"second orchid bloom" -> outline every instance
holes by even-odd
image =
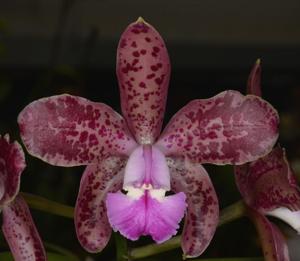
[[[0,210],[2,213],[2,231],[12,253],[14,260],[19,261],[43,261],[47,260],[46,253],[43,245],[29,210],[27,203],[19,193],[21,179],[21,175],[26,166],[24,153],[18,142],[11,142],[8,133],[4,137],[0,135]]]
[[[258,231],[259,236],[261,240],[264,256],[266,261],[290,261],[289,253],[286,241],[282,233],[272,222],[268,220],[266,216],[273,216],[282,220],[291,226],[299,233],[300,231],[300,190],[297,184],[297,180],[289,163],[284,149],[277,145],[269,154],[250,163],[240,166],[235,166],[235,175],[238,188],[247,206],[247,212],[255,225]],[[259,59],[254,66],[250,74],[247,87],[247,92],[261,97],[261,67]]]
[[[225,91],[209,99],[194,100],[175,114],[163,132],[161,132],[170,75],[170,63],[168,53],[162,38],[154,28],[141,18],[127,27],[120,40],[117,53],[117,74],[119,82],[123,117],[105,104],[92,102],[83,98],[65,94],[41,99],[30,103],[20,114],[18,120],[23,141],[30,154],[54,165],[68,167],[82,165],[87,165],[81,181],[80,189],[76,205],[75,224],[78,238],[82,246],[89,252],[99,252],[104,248],[110,237],[112,228],[131,240],[135,240],[144,235],[149,235],[158,243],[165,241],[177,232],[180,220],[185,216],[182,240],[182,248],[186,256],[192,257],[199,256],[206,248],[212,239],[218,222],[219,210],[217,196],[207,173],[200,163],[225,164],[241,164],[255,160],[267,154],[276,142],[278,134],[278,114],[269,103],[256,96],[244,96],[235,91]],[[166,191],[174,191],[174,195],[166,196]],[[103,92],[108,86],[102,86]]]

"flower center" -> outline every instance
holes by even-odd
[[[142,145],[133,151],[128,160],[125,170],[123,188],[127,193],[125,196],[122,192],[112,193],[108,193],[106,203],[108,218],[111,225],[115,231],[120,231],[121,234],[132,240],[136,240],[142,235],[151,235],[156,242],[160,243],[168,239],[177,232],[179,222],[184,215],[186,207],[186,198],[185,194],[181,192],[170,196],[165,197],[166,191],[170,190],[170,180],[169,169],[164,154],[154,146],[150,145]]]

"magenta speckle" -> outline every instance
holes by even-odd
[[[120,43],[120,47],[123,48],[125,48],[127,45],[127,43],[125,39],[123,39]]]
[[[147,74],[147,79],[151,79],[155,77],[155,74],[153,73],[148,75]]]
[[[140,55],[138,51],[135,51],[131,54],[135,57],[139,57]]]
[[[80,135],[80,139],[79,137],[80,142],[82,142],[82,143],[86,141],[88,136],[88,132],[87,131],[83,131]]]
[[[153,52],[158,53],[160,50],[160,48],[156,46],[153,47]]]
[[[139,30],[135,28],[131,30],[133,32],[131,33],[138,34],[140,33],[140,30]]]
[[[143,82],[140,82],[139,85],[141,88],[145,88],[146,86],[147,85]]]
[[[158,67],[154,65],[153,65],[150,67],[152,71],[156,72],[158,69]]]

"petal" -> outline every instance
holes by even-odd
[[[142,235],[150,235],[157,243],[161,243],[167,240],[172,236],[176,234],[179,227],[179,221],[183,218],[186,206],[184,193],[179,193],[171,196],[165,197],[160,200],[153,198],[147,190],[140,198],[136,199],[130,197],[120,192],[116,193],[108,193],[106,202],[109,221],[115,231],[119,231],[125,237],[132,240],[137,240]]]
[[[169,158],[168,161],[170,169],[172,190],[176,192],[182,191],[187,195],[188,209],[185,221],[181,244],[184,254],[188,257],[197,257],[203,253],[211,241],[217,227],[219,215],[219,209],[217,196],[212,183],[206,171],[201,165],[192,163],[186,160],[173,159]]]
[[[300,209],[300,192],[296,182],[296,179],[291,168],[290,167],[285,154],[285,150],[278,146],[271,151],[268,155],[262,158],[243,166],[235,166],[235,172],[236,182],[240,192],[248,205],[260,212],[266,213],[279,207],[285,207],[295,211]]]
[[[255,225],[259,235],[261,243],[262,243],[263,253],[266,261],[290,261],[289,256],[287,244],[285,239],[280,230],[265,217],[257,211],[249,209],[249,216],[253,221]]]
[[[149,145],[144,145],[136,148],[130,156],[125,168],[124,185],[124,189],[128,191],[128,187],[137,187],[139,188],[143,186],[143,184],[151,184],[154,188],[168,190],[170,189],[170,181],[169,170],[166,161],[165,157],[160,150],[153,146]]]
[[[25,161],[24,153],[19,143],[15,141],[14,143],[10,143],[8,134],[3,137],[0,136],[0,195],[1,193],[0,201],[0,205],[4,205],[13,200],[19,191],[21,174],[26,166]]]
[[[14,201],[10,204],[3,207],[3,221],[2,230],[11,250],[15,260],[18,261],[27,261],[36,260],[43,261],[47,259],[45,251],[41,240],[37,230],[32,219],[29,209],[25,201],[21,196],[17,196]]]
[[[166,47],[163,40],[157,31],[150,25],[140,18],[137,21],[129,25],[122,35],[119,44],[117,54],[117,74],[120,88],[122,111],[124,116],[129,126],[137,141],[141,144],[152,144],[160,133],[164,114],[170,74],[170,63]]]
[[[111,230],[107,217],[105,203],[105,199],[108,192],[113,192],[119,190],[122,186],[123,173],[125,164],[125,160],[115,157],[111,157],[98,164],[87,166],[81,180],[79,193],[75,208],[75,216],[74,218],[77,236],[79,241],[83,248],[92,253],[95,252],[100,252],[107,244],[110,238]]]
[[[266,154],[271,150],[277,139],[278,135],[278,124],[279,120],[277,112],[270,104],[258,97],[250,95],[244,96],[235,91],[225,91],[212,98],[204,100],[195,100],[191,102],[177,113],[170,121],[157,143],[157,145],[165,155],[186,156],[193,161],[204,163],[225,164],[242,164],[249,161],[252,161]]]
[[[103,158],[109,155],[124,155],[129,154],[136,145],[135,141],[130,136],[123,118],[108,106],[104,104],[92,102],[83,98],[65,94],[41,99],[30,103],[19,115],[18,122],[20,127],[21,135],[23,141],[30,154],[43,160],[51,164],[61,166],[70,166],[85,165]]]
[[[159,201],[151,197],[152,196],[148,197],[147,206],[146,224],[145,233],[151,235],[153,239],[157,243],[161,243],[169,239],[174,235],[176,235],[177,231],[179,228],[179,223],[183,217],[187,206],[186,202],[186,198],[185,193],[181,192],[174,195],[168,196]]]
[[[262,96],[261,89],[261,68],[260,59],[258,59],[254,65],[249,76],[247,86],[247,94],[252,94],[260,97]]]
[[[291,226],[292,227],[299,233],[300,233],[300,211],[292,211],[289,209],[284,207],[280,207],[278,208],[273,210],[266,213],[268,215],[276,217],[280,219]]]
[[[145,204],[145,195],[138,198],[140,199],[135,199],[124,194],[120,192],[115,193],[108,193],[106,201],[107,213],[109,221],[114,231],[118,231],[125,237],[131,240],[137,240],[140,236],[144,234],[146,209]]]

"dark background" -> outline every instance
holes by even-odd
[[[165,120],[165,124],[174,113],[192,99],[210,97],[226,89],[245,91],[248,74],[257,58],[261,58],[263,71],[262,82],[264,98],[273,104],[279,111],[281,118],[280,143],[287,149],[288,156],[296,173],[300,173],[300,124],[300,4],[299,0],[279,1],[254,1],[232,0],[228,1],[206,0],[141,1],[103,0],[1,0],[0,8],[0,133],[10,133],[13,138],[20,141],[16,121],[18,113],[30,102],[36,99],[65,92],[108,104],[120,112],[118,87],[115,72],[116,49],[120,35],[127,25],[141,16],[160,32],[166,43],[171,58],[172,70]],[[83,168],[62,168],[50,166],[26,154],[28,166],[23,175],[21,190],[33,193],[70,205],[74,205]],[[245,218],[218,229],[212,243],[204,255],[208,257],[224,257],[257,256],[261,255],[255,231],[251,223]],[[97,260],[114,260],[115,247],[113,239],[105,250],[97,255],[89,255],[83,251],[76,239],[73,223],[71,220],[32,210],[43,240],[60,246],[75,252],[83,261],[88,255]],[[231,167],[207,167],[219,196],[221,208],[233,203],[240,198],[235,186]],[[163,260],[168,257],[174,260],[181,260],[181,253],[179,249],[147,260]],[[3,250],[8,248],[2,239]],[[135,245],[140,243],[129,243]]]

